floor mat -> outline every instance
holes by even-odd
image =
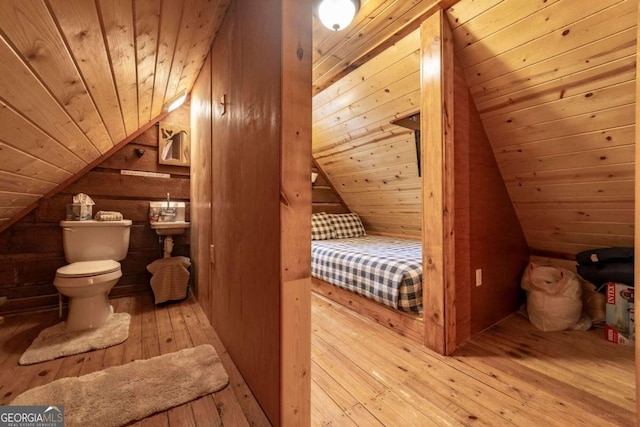
[[[139,420],[157,412],[167,410],[223,388],[228,384],[228,376],[214,348],[210,345],[202,345],[197,347],[187,349],[94,372],[80,377],[62,378],[46,385],[34,388],[23,393],[11,402],[11,405],[37,405],[64,406],[65,426],[99,426],[110,427],[121,426],[135,420]]]
[[[128,338],[131,316],[127,313],[113,313],[101,327],[89,330],[69,332],[65,330],[65,321],[43,330],[19,359],[19,365],[29,365],[62,357],[86,352],[97,349],[102,349],[122,343]]]

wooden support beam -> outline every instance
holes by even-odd
[[[636,413],[640,415],[640,369],[638,369],[638,362],[640,359],[640,339],[637,339],[635,343],[636,377]],[[635,224],[640,224],[640,172],[636,166],[635,173]],[[635,158],[635,165],[640,164],[640,151],[638,148],[640,141],[640,134],[636,129],[635,140],[636,145]],[[640,77],[640,69],[636,66],[636,101],[640,98],[640,87],[638,84]],[[635,258],[635,281],[640,281],[640,262],[639,258]],[[640,232],[636,226],[635,231],[635,247],[640,247]],[[640,122],[640,108],[637,101],[636,102],[636,124]],[[637,40],[640,40],[640,24],[638,30]],[[640,22],[640,7],[639,5],[638,16],[638,22]],[[640,56],[636,52],[636,64]],[[635,320],[637,329],[638,326],[638,320]]]
[[[455,346],[455,290],[454,286],[455,268],[455,251],[453,215],[454,211],[453,164],[453,46],[450,29],[442,11],[428,17],[421,25],[421,112],[421,130],[421,163],[428,166],[422,176],[422,213],[423,267],[423,297],[425,332],[425,346],[442,354],[449,354]]]
[[[280,281],[280,422],[282,426],[309,425],[311,418],[311,280],[310,278],[311,230],[310,220],[312,199],[310,182],[311,138],[311,98],[308,91],[311,86],[311,67],[312,53],[310,0],[299,0],[294,2],[282,1],[282,63],[281,97],[280,204]]]

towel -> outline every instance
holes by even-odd
[[[119,221],[123,220],[123,216],[120,212],[110,211],[99,211],[95,214],[94,219],[100,221]]]
[[[178,300],[186,298],[190,274],[187,268],[191,265],[189,257],[178,256],[159,259],[146,266],[147,270],[153,275],[150,282],[154,295],[156,304],[172,300]]]

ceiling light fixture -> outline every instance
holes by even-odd
[[[342,30],[352,22],[360,6],[360,0],[321,0],[318,6],[318,17],[324,26],[331,30],[336,31]]]
[[[167,112],[171,112],[178,108],[183,104],[186,99],[187,95],[186,92],[182,92],[165,104],[165,106],[164,110]]]

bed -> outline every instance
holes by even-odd
[[[378,236],[365,236],[361,237],[345,238],[312,241],[312,253],[311,258],[312,276],[333,285],[371,299],[394,309],[416,314],[422,312],[422,249],[420,241]]]

